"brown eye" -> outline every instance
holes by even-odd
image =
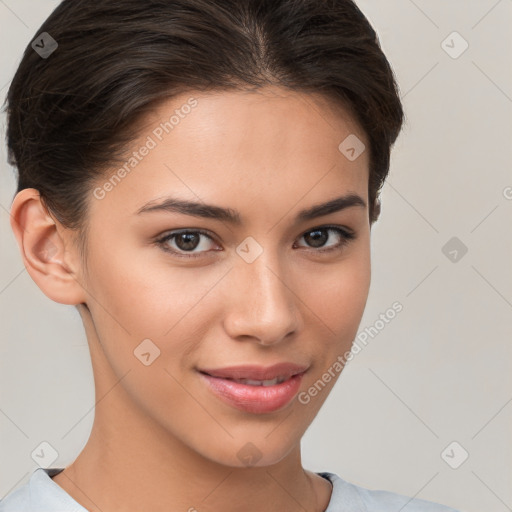
[[[349,243],[349,241],[355,238],[355,234],[334,226],[321,226],[308,231],[302,236],[308,245],[309,248],[318,249],[320,250],[316,252],[325,252],[333,250],[340,249]],[[339,242],[326,246],[327,242],[333,238],[329,233],[332,232],[336,233]]]
[[[181,233],[174,235],[175,242],[180,250],[189,251],[194,250],[199,244],[201,235],[193,232],[187,232]]]
[[[168,234],[156,241],[157,244],[164,250],[172,253],[178,256],[191,257],[198,257],[208,251],[208,241],[213,242],[213,238],[205,232],[200,230],[181,230],[183,231],[173,232]],[[198,247],[202,250],[195,251]]]

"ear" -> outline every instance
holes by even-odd
[[[47,297],[58,303],[72,305],[86,302],[86,296],[84,288],[80,284],[80,259],[77,251],[72,242],[72,233],[57,221],[53,219],[42,202],[38,190],[31,188],[20,191],[16,196],[12,204],[10,222],[26,269],[33,280]]]

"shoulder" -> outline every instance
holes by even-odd
[[[77,503],[61,488],[50,477],[61,471],[63,468],[55,468],[49,469],[37,468],[31,475],[27,482],[17,489],[7,494],[4,498],[0,500],[0,512],[86,512],[84,508]]]
[[[426,500],[410,497],[389,491],[381,490],[373,490],[356,485],[346,481],[337,475],[329,472],[318,473],[329,479],[333,485],[333,490],[330,503],[325,512],[335,512],[339,511],[348,512],[395,512],[399,510],[402,512],[461,512],[447,506]]]

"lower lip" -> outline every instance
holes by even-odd
[[[220,399],[232,406],[243,411],[253,413],[265,413],[277,411],[289,403],[296,395],[300,386],[303,374],[298,374],[279,384],[268,386],[252,386],[236,382],[232,380],[215,377],[200,373],[201,377],[206,380],[209,387]]]

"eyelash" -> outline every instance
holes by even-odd
[[[324,249],[308,248],[317,253],[328,253],[341,250],[353,240],[357,237],[353,232],[343,229],[338,226],[324,225],[307,230],[301,235],[300,239],[306,234],[316,231],[326,230],[327,231],[335,231],[341,236],[341,240],[337,245]],[[179,252],[173,249],[170,249],[165,243],[181,234],[201,234],[213,241],[215,241],[213,237],[206,231],[199,229],[186,229],[167,234],[162,237],[154,241],[161,249],[178,257],[191,258],[201,257],[205,251],[197,254],[188,254]]]

